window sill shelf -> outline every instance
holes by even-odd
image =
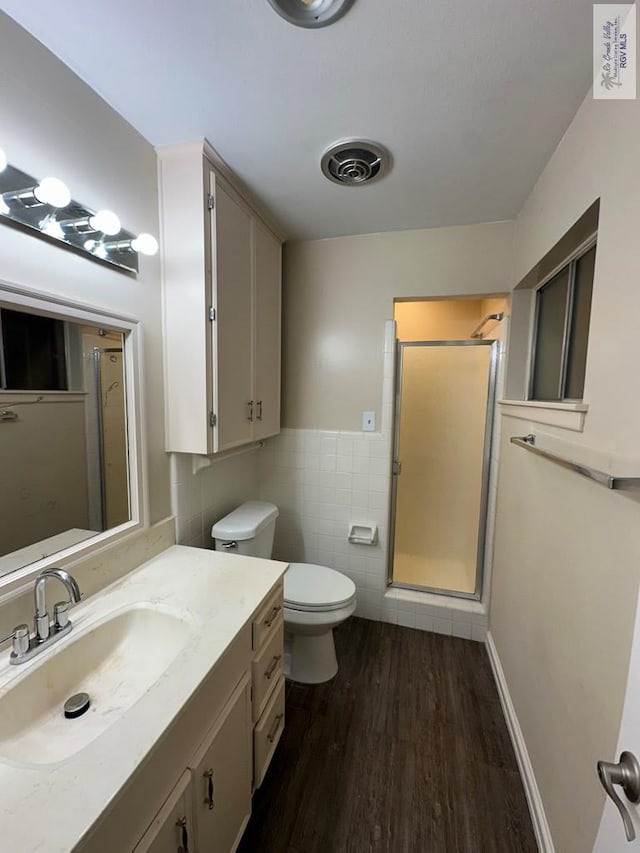
[[[585,417],[588,410],[588,404],[580,402],[573,403],[567,402],[545,402],[526,400],[500,400],[499,403],[505,416],[518,418],[532,422],[545,424],[577,432],[583,432]]]

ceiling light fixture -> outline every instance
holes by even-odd
[[[333,23],[344,15],[353,4],[354,0],[269,0],[270,4],[278,14],[290,23],[300,27],[309,28],[320,28]]]

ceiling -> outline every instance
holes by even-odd
[[[0,8],[20,23],[91,86],[155,146],[205,136],[271,212],[292,240],[372,232],[455,225],[514,218],[591,84],[592,3],[580,0],[358,0],[344,18],[319,31],[293,27],[278,16],[266,0],[194,0],[187,3],[129,0],[80,3],[75,0],[0,0]],[[319,161],[324,148],[339,138],[363,136],[383,143],[393,154],[393,167],[388,176],[368,186],[344,187],[330,183],[320,172]]]

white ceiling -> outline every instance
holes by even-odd
[[[53,0],[0,0],[0,7],[39,39],[113,106],[153,144],[173,143],[204,135],[264,203],[291,238],[311,238],[509,219],[516,215],[591,84],[592,2],[579,0],[357,0],[345,17],[325,29],[309,30],[291,26],[275,14],[266,0],[192,0],[187,3],[150,0]],[[338,139],[361,135],[381,142],[393,152],[393,171],[378,183],[356,188],[333,185],[322,176],[318,162],[325,147]]]

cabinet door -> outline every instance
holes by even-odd
[[[197,849],[205,853],[230,853],[236,849],[251,813],[252,764],[252,728],[250,704],[250,678],[246,674],[233,694],[211,733],[193,762],[192,783],[197,841]]]
[[[192,816],[191,779],[189,771],[185,771],[150,826],[134,849],[133,853],[188,853],[196,850]]]
[[[254,440],[277,434],[280,430],[281,327],[281,244],[273,234],[260,223],[254,220],[254,269],[255,331],[254,389],[255,403]]]
[[[250,441],[252,436],[252,423],[249,403],[252,399],[253,338],[252,329],[252,219],[238,198],[215,174],[211,173],[214,200],[213,259],[215,320],[212,324],[213,332],[213,351],[214,411],[218,420],[214,432],[214,451],[221,451]]]

